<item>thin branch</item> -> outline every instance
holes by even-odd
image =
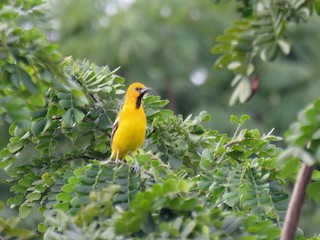
[[[286,216],[281,236],[281,240],[293,240],[295,237],[296,231],[298,224],[306,193],[306,189],[311,179],[313,168],[312,166],[309,166],[302,162],[302,166],[299,172],[299,173],[293,192],[289,205]]]

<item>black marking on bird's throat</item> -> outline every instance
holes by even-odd
[[[139,109],[141,105],[143,96],[143,94],[140,94],[137,99],[136,104],[136,109]]]

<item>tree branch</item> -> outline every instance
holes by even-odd
[[[295,235],[298,224],[306,193],[306,189],[311,179],[312,172],[313,170],[313,166],[309,166],[302,162],[302,166],[299,172],[299,173],[296,184],[295,184],[292,196],[290,201],[285,220],[281,236],[281,240],[293,240],[295,237]]]

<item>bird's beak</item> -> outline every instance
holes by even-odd
[[[152,89],[147,87],[145,87],[140,90],[140,94],[143,95],[149,91],[153,90]]]

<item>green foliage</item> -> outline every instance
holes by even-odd
[[[6,202],[12,207],[19,207],[20,218],[27,218],[36,205],[48,218],[45,224],[41,223],[38,228],[48,238],[59,239],[63,233],[59,229],[66,229],[65,236],[81,234],[98,238],[112,236],[187,237],[204,236],[222,238],[232,235],[256,235],[258,240],[273,235],[268,239],[277,238],[279,229],[265,219],[280,220],[276,204],[286,196],[273,186],[281,183],[273,164],[277,151],[270,141],[279,140],[271,135],[261,136],[258,130],[240,130],[248,116],[238,119],[234,116],[230,119],[239,126],[232,138],[204,127],[202,123],[211,119],[205,111],[194,117],[190,116],[184,119],[181,115],[175,116],[171,111],[162,109],[169,102],[154,96],[148,96],[144,101],[149,127],[146,141],[143,150],[136,157],[141,167],[141,174],[136,174],[131,171],[133,160],[129,155],[126,163],[100,163],[110,156],[109,142],[112,124],[120,104],[118,96],[123,94],[124,80],[106,67],[98,67],[86,61],[74,61],[67,57],[61,64],[62,80],[45,89],[37,106],[27,105],[23,108],[15,106],[15,113],[19,115],[28,114],[30,123],[28,128],[22,129],[17,121],[12,122],[9,130],[11,137],[9,143],[1,152],[1,167],[10,176],[6,181],[12,185],[11,190],[14,195]],[[19,164],[19,158],[24,155],[24,148],[36,149],[37,153],[25,162]],[[255,216],[264,227],[242,226]],[[222,207],[231,210],[226,213],[220,212]],[[266,173],[274,170],[274,175]]]
[[[135,156],[141,167],[139,174],[132,172],[133,156],[126,157],[126,162],[109,162],[111,129],[124,92],[124,80],[106,67],[100,67],[85,61],[74,60],[70,57],[62,61],[56,57],[55,48],[46,42],[36,30],[23,29],[17,25],[20,21],[15,11],[20,8],[30,14],[35,14],[32,7],[39,2],[30,0],[11,4],[12,8],[1,4],[1,13],[20,37],[27,36],[35,40],[35,50],[29,46],[34,41],[17,41],[15,48],[31,51],[25,57],[26,61],[20,61],[15,55],[2,60],[1,81],[3,85],[1,115],[9,124],[10,141],[0,152],[0,168],[7,174],[7,178],[1,180],[10,184],[12,195],[6,202],[10,207],[19,209],[19,220],[28,218],[36,209],[44,215],[37,232],[26,230],[18,231],[17,222],[0,218],[0,225],[6,237],[58,239],[102,239],[155,238],[256,239],[278,239],[282,220],[282,213],[287,197],[283,187],[286,178],[277,168],[276,160],[281,150],[272,143],[282,139],[272,135],[272,131],[262,135],[258,129],[247,129],[243,126],[250,116],[245,115],[241,117],[231,116],[230,123],[237,125],[232,137],[207,128],[203,125],[211,118],[205,111],[196,116],[183,117],[163,108],[169,103],[157,96],[148,96],[143,100],[148,122],[147,138],[142,148]],[[319,103],[317,101],[301,115],[301,124],[291,130],[295,147],[307,147],[308,151],[318,152],[318,121]],[[309,194],[315,201],[320,197],[316,192],[318,184],[310,185]],[[11,53],[12,49],[5,47],[1,50]],[[1,44],[8,41],[1,35]],[[26,149],[32,149],[32,154],[28,155]],[[29,36],[32,30],[38,34]],[[9,71],[9,64],[15,71]],[[39,75],[43,69],[46,75]]]
[[[205,130],[201,123],[209,120],[210,116],[206,112],[202,112],[193,119],[191,115],[184,119],[181,115],[175,116],[171,113],[165,111],[163,114],[154,118],[150,126],[151,132],[151,139],[152,151],[157,153],[161,158],[164,163],[169,163],[173,169],[179,169],[182,163],[189,167],[191,172],[198,168],[199,162],[195,159],[199,158],[199,149],[203,149],[207,147],[211,144],[214,137],[213,134],[217,133],[213,131],[211,132]]]
[[[202,167],[203,173],[197,181],[198,188],[203,191],[203,196],[208,204],[218,206],[224,205],[229,208],[236,209],[241,209],[245,212],[252,213],[266,218],[268,217],[279,220],[280,218],[278,214],[281,209],[281,201],[285,200],[288,196],[279,190],[279,183],[283,180],[276,174],[270,174],[270,172],[277,172],[276,167],[276,157],[279,151],[275,146],[269,143],[270,140],[280,140],[270,134],[261,136],[257,130],[250,130],[243,129],[234,135],[232,139],[222,137],[220,138],[211,154],[214,162],[208,158],[208,151],[203,152],[202,160],[204,167]],[[242,117],[237,123],[241,123],[246,118]],[[209,193],[205,191],[208,188],[213,190]],[[207,171],[208,168],[212,170],[212,173]],[[230,119],[235,120],[234,116]]]
[[[222,213],[220,209],[207,209],[195,198],[191,197],[181,196],[190,194],[190,187],[185,180],[179,180],[167,179],[161,184],[154,184],[152,188],[142,193],[138,193],[136,197],[131,204],[131,209],[127,211],[122,211],[112,207],[112,195],[116,189],[112,186],[102,191],[104,195],[103,201],[100,197],[93,198],[91,203],[86,207],[80,210],[90,218],[82,218],[80,224],[76,218],[77,224],[67,215],[59,211],[56,218],[49,216],[46,218],[49,224],[53,226],[46,232],[45,237],[52,239],[61,239],[63,235],[69,239],[75,239],[75,237],[85,236],[94,239],[122,239],[130,237],[143,238],[147,236],[150,238],[194,238],[227,239],[230,237],[245,239],[276,239],[279,235],[279,229],[273,225],[270,221],[260,221],[257,225],[258,217],[254,216],[248,216],[238,213],[226,212]],[[97,221],[91,221],[92,212],[96,212]],[[103,227],[97,229],[98,224]],[[90,209],[90,214],[86,211]],[[254,234],[251,238],[247,237]]]
[[[46,126],[37,131],[32,128],[21,137],[14,122],[10,128],[12,136],[7,147],[2,150],[2,167],[10,177],[7,181],[13,185],[11,189],[15,196],[7,200],[11,207],[19,206],[20,217],[25,218],[29,215],[36,204],[48,216],[46,225],[40,224],[38,229],[51,239],[60,239],[64,234],[67,238],[81,234],[104,239],[108,236],[173,237],[181,236],[226,238],[230,235],[241,236],[253,235],[257,239],[277,239],[280,229],[267,220],[281,221],[280,210],[277,206],[287,196],[277,187],[284,181],[278,175],[275,166],[275,159],[279,150],[269,141],[280,140],[270,134],[260,136],[258,129],[250,130],[241,128],[249,116],[231,117],[231,122],[239,126],[232,138],[206,128],[202,124],[211,118],[204,111],[195,117],[190,116],[185,119],[181,116],[176,116],[170,111],[162,109],[167,102],[153,96],[147,97],[144,102],[148,118],[149,128],[144,150],[136,156],[141,166],[141,174],[134,174],[131,169],[133,162],[132,157],[127,157],[127,163],[100,163],[108,158],[110,151],[108,134],[111,130],[111,121],[118,106],[117,95],[122,92],[123,79],[109,72],[107,68],[100,68],[88,63],[68,59],[64,63],[64,71],[67,81],[67,85],[59,85],[47,92],[46,102],[48,110],[42,115],[36,113],[32,123],[36,124],[42,119],[46,119]],[[17,164],[17,152],[22,154],[25,146],[32,146],[41,153],[26,164]],[[83,118],[70,122],[64,117],[71,108],[83,113]],[[247,221],[252,222],[252,218],[259,223],[253,228]],[[105,91],[95,91],[97,86],[108,87]],[[229,209],[228,213],[222,213],[220,209]],[[67,217],[70,213],[74,218]]]
[[[319,98],[312,103],[299,113],[298,118],[296,122],[292,124],[289,130],[286,134],[286,139],[289,145],[289,148],[281,154],[280,163],[284,163],[287,158],[292,157],[297,158],[303,161],[308,165],[311,166],[319,162],[320,156],[320,152],[319,141],[320,137],[319,133],[320,131],[319,126],[320,104]]]
[[[320,100],[318,99],[309,105],[299,113],[297,121],[291,125],[289,129],[286,134],[286,140],[289,146],[279,157],[279,165],[284,173],[284,175],[291,175],[297,172],[298,166],[301,165],[299,161],[301,161],[310,166],[318,165],[320,160],[320,146],[319,142],[320,138],[319,131],[320,133]],[[319,185],[319,170],[314,170],[312,177],[313,182],[309,184],[307,189],[307,193],[311,200],[320,203],[320,198],[318,189]]]
[[[60,82],[62,77],[60,67],[58,63],[61,62],[61,57],[57,50],[57,46],[46,41],[45,36],[37,27],[44,16],[45,9],[37,0],[20,1],[18,2],[6,0],[0,2],[0,17],[2,20],[0,26],[0,50],[1,54],[0,61],[0,80],[1,78],[0,87],[0,107],[1,119],[10,123],[15,122],[20,131],[26,132],[31,127],[31,117],[28,109],[36,109],[44,106],[45,102],[43,98],[43,93],[52,86]],[[34,5],[39,5],[36,9]]]
[[[281,221],[277,204],[287,196],[277,187],[283,180],[277,175],[274,162],[279,150],[269,142],[278,139],[270,134],[261,136],[258,130],[247,130],[241,128],[248,116],[244,116],[239,119],[232,115],[231,121],[239,126],[232,138],[204,127],[203,123],[211,118],[204,111],[195,117],[190,116],[185,119],[181,116],[176,116],[170,111],[162,109],[168,102],[151,95],[144,100],[149,126],[146,142],[141,152],[136,156],[141,166],[141,174],[132,173],[133,158],[127,157],[127,163],[100,163],[110,156],[109,135],[119,104],[118,95],[123,93],[123,80],[105,67],[98,67],[85,61],[74,61],[68,57],[62,64],[66,84],[59,84],[46,91],[43,106],[37,110],[29,109],[31,117],[31,129],[22,135],[17,125],[13,122],[10,128],[11,139],[7,147],[2,150],[1,166],[10,177],[6,180],[12,184],[11,190],[15,195],[6,202],[12,207],[19,207],[20,217],[25,218],[29,216],[34,206],[39,206],[39,210],[49,216],[47,224],[39,224],[39,230],[52,239],[59,239],[62,233],[56,229],[66,229],[65,234],[79,234],[90,235],[96,228],[100,229],[93,235],[100,239],[111,233],[115,236],[184,237],[207,236],[223,238],[229,235],[255,235],[257,239],[276,239],[280,230],[267,220]],[[40,152],[24,163],[18,163],[18,156],[23,155],[25,147],[31,147]],[[268,227],[254,228],[242,226],[250,217],[255,215],[259,223]],[[228,214],[220,212],[222,208],[229,209]],[[68,215],[75,216],[72,220]]]
[[[272,1],[255,3],[254,7],[247,6],[246,1],[243,1],[245,7],[241,9],[245,16],[243,19],[234,22],[234,26],[224,31],[223,35],[217,37],[217,43],[212,49],[212,53],[217,54],[221,54],[220,58],[216,61],[215,66],[217,70],[227,68],[232,71],[235,75],[231,85],[236,88],[233,93],[230,100],[230,105],[234,105],[238,101],[242,103],[246,102],[251,97],[255,90],[251,79],[257,74],[256,67],[256,57],[259,56],[265,62],[274,60],[279,52],[288,55],[291,50],[291,45],[286,39],[287,24],[291,22],[306,22],[310,17],[314,9],[317,9],[318,1]]]
[[[65,84],[47,90],[45,96],[45,105],[35,111],[29,109],[31,117],[31,129],[22,135],[18,126],[14,122],[10,128],[11,139],[9,145],[1,151],[1,167],[5,168],[11,179],[6,180],[17,184],[10,189],[17,195],[7,201],[12,206],[20,205],[20,213],[23,218],[29,215],[31,207],[36,203],[40,201],[42,205],[46,205],[50,209],[56,204],[55,197],[59,192],[65,181],[71,176],[75,166],[80,168],[85,160],[92,158],[94,154],[102,160],[109,156],[108,132],[110,133],[113,120],[108,117],[107,113],[117,111],[117,102],[112,96],[123,93],[122,88],[123,79],[109,72],[107,68],[99,68],[86,62],[74,62],[69,58],[64,64],[64,72],[67,80]],[[11,167],[26,146],[30,146],[38,150],[40,156],[34,158],[29,162]],[[103,92],[96,93],[96,86],[102,86]],[[104,101],[94,102],[101,97]],[[82,86],[80,81],[85,81],[86,85]],[[105,91],[108,86],[109,92]],[[57,206],[62,207],[62,203]],[[88,106],[91,101],[91,107]]]

